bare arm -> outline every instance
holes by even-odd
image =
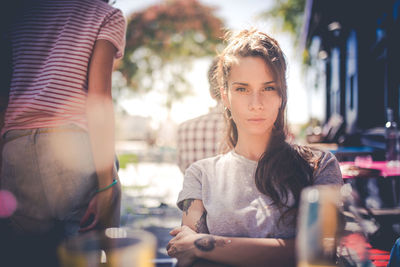
[[[289,240],[269,238],[250,238],[224,237],[201,233],[197,231],[196,223],[202,221],[200,218],[205,211],[201,200],[193,200],[188,200],[183,206],[183,216],[182,220],[183,226],[175,229],[170,232],[173,237],[167,246],[168,254],[173,257],[177,257],[181,266],[189,266],[198,259],[203,259],[218,263],[236,266],[295,266],[294,251],[294,239]]]
[[[195,254],[197,257],[236,266],[295,266],[294,253],[294,240],[288,240],[269,238],[231,238],[209,235],[206,235],[198,237],[194,242],[196,250]]]
[[[88,78],[88,93],[86,109],[87,113],[88,128],[94,162],[98,179],[98,187],[103,188],[111,184],[113,179],[114,148],[114,115],[111,91],[111,77],[114,57],[116,49],[111,43],[105,40],[98,40],[95,44],[89,67]],[[95,227],[99,223],[102,225],[107,225],[107,216],[113,195],[114,187],[97,194],[92,200],[86,213],[82,219],[81,225],[90,223],[89,226],[81,228],[81,231],[89,230]],[[88,222],[90,215],[95,216],[92,222]]]
[[[235,266],[295,266],[294,239],[289,240],[269,238],[256,238],[226,237],[196,233],[187,226],[182,226],[171,231],[172,238],[167,247],[169,256],[176,257],[181,266],[189,266],[197,259],[204,259],[223,264]]]
[[[87,114],[88,126],[95,166],[97,174],[99,178],[99,188],[103,188],[111,183],[113,179],[112,174],[112,169],[114,157],[114,114],[111,91],[111,76],[114,56],[116,49],[110,42],[103,40],[98,40],[95,45],[89,68],[88,83]]]
[[[183,201],[183,204],[182,225],[185,225],[189,227],[193,230],[198,233],[209,233],[207,226],[206,219],[207,213],[205,209],[201,200],[195,199],[187,199]]]

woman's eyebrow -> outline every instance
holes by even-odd
[[[264,85],[275,83],[274,79],[273,81],[265,82],[264,81]]]
[[[248,83],[240,82],[232,82],[232,85],[239,85],[246,86],[250,85]],[[266,85],[276,83],[274,80],[272,81],[265,82],[262,84]]]
[[[236,85],[234,84],[239,85],[248,86],[248,83],[238,82],[232,82],[232,85]]]

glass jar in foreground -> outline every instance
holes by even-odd
[[[63,242],[58,249],[58,253],[60,262],[60,266],[65,267],[95,267],[99,266],[106,267],[154,267],[153,261],[155,257],[156,243],[156,239],[151,233],[140,230],[134,230],[122,228],[109,228],[103,231],[93,232],[71,238]]]

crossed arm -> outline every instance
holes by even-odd
[[[174,229],[170,233],[173,237],[167,245],[167,250],[169,255],[178,259],[179,266],[191,266],[199,259],[208,260],[219,264],[215,265],[210,264],[205,266],[220,266],[225,264],[235,266],[295,266],[294,251],[294,240],[289,240],[270,238],[260,238],[226,237],[213,235],[209,234],[206,223],[206,217],[207,213],[201,200],[192,199],[188,199],[183,202],[182,226]]]

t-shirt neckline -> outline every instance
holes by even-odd
[[[258,164],[258,162],[247,158],[239,154],[233,149],[232,151],[231,149],[231,154],[233,157],[245,162],[256,165]]]

